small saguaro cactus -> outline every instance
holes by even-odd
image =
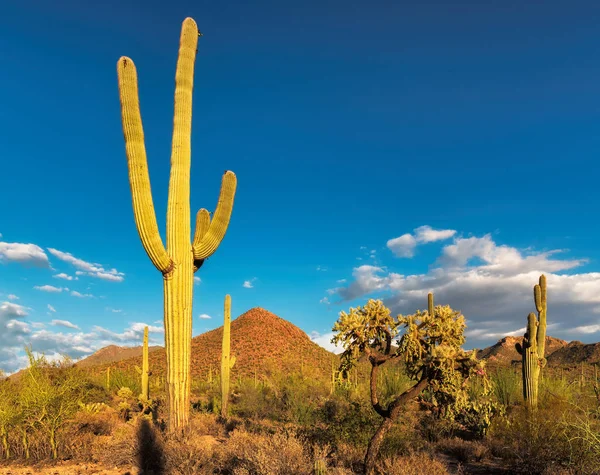
[[[428,293],[428,315],[432,317],[434,317],[434,297],[432,292]]]
[[[190,406],[190,386],[192,319],[193,275],[218,248],[227,230],[232,210],[237,181],[234,173],[226,171],[223,177],[218,203],[212,219],[206,209],[202,209],[197,213],[194,237],[191,243],[190,204],[191,131],[194,66],[199,34],[196,22],[191,18],[186,18],[182,26],[175,80],[174,128],[173,132],[166,226],[166,248],[159,233],[152,199],[138,94],[137,73],[133,61],[127,57],[122,57],[118,60],[117,67],[123,129],[124,133],[135,222],[144,248],[152,263],[163,274],[165,343],[167,363],[168,421],[169,432],[183,429],[188,425]]]
[[[144,330],[143,347],[142,368],[136,367],[136,369],[141,376],[141,398],[145,401],[149,400],[149,377],[152,373],[149,371],[148,352],[148,326],[145,326]]]
[[[538,393],[538,386],[541,369],[545,366],[546,362],[545,355],[545,345],[547,321],[547,287],[545,275],[541,275],[539,279],[539,284],[534,285],[534,301],[538,314],[538,318],[533,312],[528,315],[527,331],[524,336],[523,345],[516,343],[515,348],[522,358],[522,370],[523,396],[527,407],[534,409],[537,407]]]
[[[221,396],[222,400],[221,407],[221,417],[226,418],[228,414],[229,388],[230,384],[230,370],[234,365],[236,360],[235,356],[230,356],[230,335],[231,313],[231,299],[230,295],[225,295],[224,312],[224,321],[222,347],[221,370]]]
[[[109,390],[110,390],[110,366],[108,366],[106,370],[106,389]]]

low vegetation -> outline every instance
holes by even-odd
[[[309,359],[293,371],[272,369],[267,373],[264,369],[231,378],[228,418],[221,417],[221,384],[218,367],[191,382],[191,425],[183,435],[167,433],[167,396],[163,375],[153,370],[149,381],[151,400],[141,397],[141,377],[134,367],[111,370],[109,382],[104,371],[85,370],[67,360],[52,362],[29,352],[29,369],[0,381],[0,454],[4,464],[11,467],[41,465],[64,468],[66,463],[119,467],[119,472],[181,474],[363,474],[365,454],[383,419],[373,405],[370,377],[372,363],[356,352],[352,368],[330,364],[330,376],[324,379],[321,367],[313,368]],[[414,397],[406,400],[382,437],[371,471],[381,474],[432,474],[461,473],[593,474],[600,472],[600,401],[597,395],[598,381],[581,378],[581,367],[547,370],[540,379],[538,409],[531,413],[523,404],[521,370],[517,367],[488,367],[464,353],[470,362],[458,378],[432,380]],[[401,357],[412,344],[406,340],[389,352],[400,355],[379,366],[374,382],[379,404],[384,409],[416,385],[421,377],[414,358]],[[435,314],[457,324],[461,317],[449,308],[436,307]],[[368,303],[369,312],[386,310],[379,302]],[[420,312],[409,324],[421,324],[428,312]]]

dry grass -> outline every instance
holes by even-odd
[[[426,454],[418,453],[397,457],[387,457],[380,462],[377,468],[380,475],[450,475],[450,473],[445,465],[441,462]]]

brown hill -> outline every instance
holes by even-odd
[[[571,341],[569,344],[552,353],[548,358],[548,363],[555,365],[566,365],[579,364],[583,362],[590,364],[600,363],[600,343],[595,343],[585,344],[579,341]]]
[[[231,323],[231,354],[237,358],[231,373],[233,379],[239,376],[253,376],[256,370],[258,377],[267,376],[274,371],[280,372],[299,371],[310,372],[311,376],[330,379],[332,362],[338,357],[311,341],[306,333],[291,323],[258,306],[242,314]],[[223,326],[192,338],[192,378],[206,378],[209,371],[218,372],[220,367]],[[166,374],[166,356],[164,348],[160,347],[149,354],[149,364],[154,374]],[[115,363],[111,366],[126,370],[141,363],[141,355]],[[108,365],[103,364],[95,368],[101,371]]]
[[[487,360],[489,364],[496,365],[510,365],[514,361],[521,361],[521,356],[516,352],[515,343],[522,343],[524,337],[516,337],[508,336],[503,338],[493,345],[477,352],[478,359],[483,359]],[[557,338],[546,336],[545,356],[550,362],[549,355],[567,346],[567,342]]]
[[[135,357],[141,357],[143,349],[143,346],[133,347],[122,347],[115,345],[110,345],[99,350],[93,354],[75,363],[79,367],[90,367],[104,364],[108,364]],[[163,347],[160,346],[150,346],[148,349],[150,354],[151,353]]]

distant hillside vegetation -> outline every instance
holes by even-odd
[[[267,375],[274,371],[305,371],[316,377],[329,381],[331,376],[332,360],[337,365],[340,358],[310,340],[306,333],[291,323],[262,308],[256,307],[243,314],[231,322],[231,354],[236,357],[236,362],[232,370],[232,378],[243,376],[252,377],[256,371],[258,375]],[[200,335],[192,339],[192,378],[206,378],[210,369],[214,373],[220,369],[221,350],[223,326]],[[149,355],[149,365],[154,374],[166,374],[166,355],[163,347],[157,347]],[[141,364],[141,350],[134,356],[109,365],[114,368],[128,369]],[[94,370],[103,371],[109,364],[105,361],[95,366]]]
[[[486,359],[490,365],[509,365],[514,361],[521,362],[521,357],[517,352],[515,346],[517,342],[522,344],[523,337],[517,337],[507,336],[498,341],[496,344],[478,351],[477,355],[479,359]],[[557,338],[546,336],[545,356],[550,362],[549,355],[567,346],[567,342]]]

